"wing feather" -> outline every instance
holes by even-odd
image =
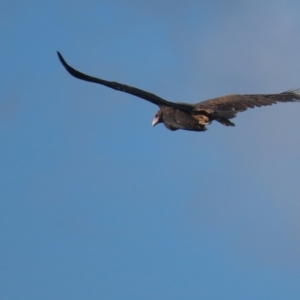
[[[205,108],[209,108],[217,110],[217,111],[236,112],[236,113],[244,111],[249,108],[259,107],[264,106],[275,104],[279,102],[300,102],[300,89],[296,89],[294,90],[290,90],[282,93],[276,94],[264,94],[242,95],[234,94],[208,100],[199,103],[194,106],[198,110]]]
[[[130,94],[146,100],[161,107],[162,106],[167,106],[176,108],[187,111],[193,111],[193,106],[188,104],[180,103],[176,103],[165,100],[153,94],[137,88],[123,84],[115,82],[108,81],[98,78],[87,75],[76,70],[67,64],[61,54],[58,51],[57,53],[60,61],[67,71],[73,76],[77,78],[82,80],[99,84],[106,86],[110,88]]]

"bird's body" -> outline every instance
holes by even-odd
[[[205,131],[206,129],[205,125],[210,123],[209,119],[206,117],[198,114],[193,116],[192,114],[183,111],[172,107],[162,107],[158,114],[159,114],[158,122],[153,121],[154,127],[157,123],[162,122],[169,130],[174,131],[180,129],[188,130],[193,131]]]
[[[163,123],[169,130],[174,131],[179,129],[193,131],[203,131],[207,130],[206,125],[211,124],[215,120],[226,126],[236,126],[229,120],[235,117],[237,113],[244,111],[249,108],[265,106],[274,104],[278,102],[300,102],[300,89],[292,90],[277,94],[263,94],[241,95],[234,94],[208,100],[194,104],[178,103],[168,101],[148,92],[129,86],[115,82],[108,81],[84,74],[74,69],[67,64],[59,52],[58,53],[59,59],[68,72],[73,76],[79,79],[104,85],[116,90],[125,92],[144,99],[159,106],[160,110],[156,114],[152,123],[153,127],[159,123]]]

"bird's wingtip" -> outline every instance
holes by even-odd
[[[64,67],[68,69],[70,67],[68,65],[59,51],[57,51],[57,54],[60,61],[63,65]]]
[[[60,52],[58,51],[57,50],[57,54],[60,59],[62,58],[62,56]]]

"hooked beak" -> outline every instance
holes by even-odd
[[[155,117],[152,122],[152,126],[155,127],[160,121],[159,122],[159,117]]]

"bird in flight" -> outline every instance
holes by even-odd
[[[280,102],[300,102],[300,89],[290,90],[282,93],[274,94],[233,94],[207,100],[194,104],[175,102],[168,101],[153,94],[137,88],[115,82],[108,81],[81,73],[68,65],[60,53],[56,52],[62,64],[71,75],[79,79],[100,84],[116,90],[131,94],[148,101],[156,105],[160,108],[153,119],[152,126],[162,123],[170,130],[174,131],[179,129],[193,131],[203,131],[207,130],[206,126],[212,123],[212,121],[217,121],[225,126],[236,126],[230,120],[234,118],[239,113],[251,108],[271,105]]]

